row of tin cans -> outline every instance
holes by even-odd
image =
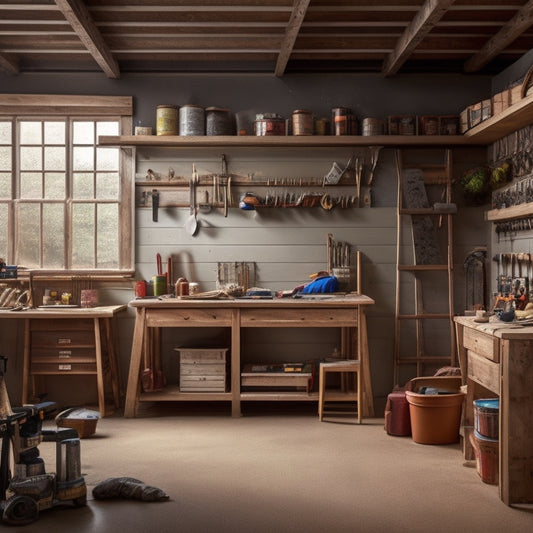
[[[175,105],[158,105],[156,111],[156,134],[162,136],[169,135],[194,136],[245,135],[252,134],[244,127],[239,126],[239,116],[236,123],[235,118],[229,109],[214,107],[203,108],[197,105],[184,105],[180,107]],[[289,120],[275,113],[260,113],[256,114],[252,132],[257,136],[284,135],[304,136],[309,135],[359,135],[358,119],[349,108],[340,107],[331,109],[331,118],[316,118],[311,111],[302,109],[295,110]],[[384,121],[373,118],[365,118],[362,122],[361,135],[380,135],[384,133],[385,127]],[[144,131],[148,128],[143,128],[135,134],[152,134]]]
[[[205,108],[195,105],[185,105],[180,107],[173,105],[159,105],[156,109],[156,135],[169,135],[196,136],[210,135],[214,136],[223,135],[235,135],[235,126],[234,119],[229,109],[214,107]]]

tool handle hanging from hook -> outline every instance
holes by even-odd
[[[159,199],[159,193],[156,188],[151,191],[152,201],[152,221],[157,223],[158,219]]]

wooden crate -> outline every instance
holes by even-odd
[[[226,392],[226,358],[227,348],[216,348],[212,349],[206,348],[178,348],[176,349],[180,354],[179,375],[180,387],[180,391],[185,392]]]
[[[460,132],[460,117],[457,115],[449,115],[444,116],[439,116],[439,135],[458,135]]]
[[[388,133],[391,135],[418,135],[418,130],[417,117],[414,115],[395,115],[388,117]]]
[[[502,112],[510,106],[510,100],[511,98],[509,89],[507,89],[498,93],[497,93],[492,96],[492,101],[493,115],[495,115]]]

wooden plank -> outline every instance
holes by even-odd
[[[241,327],[326,327],[329,321],[330,327],[348,327],[357,326],[358,322],[358,309],[281,309],[241,309]]]
[[[455,0],[426,0],[400,38],[393,52],[387,58],[383,67],[382,72],[385,76],[389,76],[397,72],[412,52],[421,43],[424,38],[434,27]]]
[[[232,311],[214,308],[204,309],[167,309],[161,310],[149,308],[146,311],[146,323],[147,327],[190,327],[191,323],[196,327],[219,327],[230,327],[232,323]]]
[[[531,444],[533,440],[533,404],[531,384],[533,380],[533,367],[530,363],[531,354],[533,349],[533,340],[506,341],[502,340],[502,389],[500,400],[500,498],[508,505],[523,503],[531,503],[533,499],[533,448]]]
[[[466,62],[464,66],[465,72],[475,72],[479,70],[509,45],[516,40],[518,36],[529,29],[533,23],[533,0],[528,0],[516,13],[492,38],[488,40],[484,46]]]
[[[498,363],[491,361],[480,355],[468,349],[468,377],[488,389],[497,394],[500,394],[500,367]]]
[[[56,5],[63,14],[72,27],[72,28],[97,63],[109,78],[120,78],[120,70],[118,65],[100,32],[97,28],[88,10],[83,1],[79,0],[55,0]]]
[[[293,6],[293,9],[285,31],[285,35],[281,44],[279,53],[275,68],[275,75],[280,78],[284,73],[302,24],[306,15],[310,0],[296,0]]]
[[[0,99],[0,114],[26,115],[69,114],[92,115],[105,115],[109,116],[132,115],[133,101],[132,96],[99,96],[81,95],[19,94],[1,94]]]
[[[499,341],[497,337],[471,328],[467,328],[464,332],[463,342],[464,348],[472,351],[494,362],[499,362],[500,358],[499,349]]]
[[[518,102],[510,106],[500,113],[489,118],[478,125],[468,130],[462,137],[473,140],[479,144],[490,144],[512,132],[533,124],[533,94],[529,94]]]
[[[99,145],[104,146],[187,147],[227,147],[235,146],[239,147],[252,146],[275,147],[289,146],[312,147],[331,147],[378,146],[448,146],[476,144],[477,139],[470,139],[465,135],[389,135],[367,136],[251,136],[177,136],[99,136]]]

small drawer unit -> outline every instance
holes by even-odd
[[[179,372],[180,392],[226,392],[226,360],[227,348],[176,348],[180,355]]]
[[[68,319],[57,321],[43,319],[32,322],[30,333],[31,337],[30,360],[30,374],[97,374],[95,334],[93,320],[72,320]]]

